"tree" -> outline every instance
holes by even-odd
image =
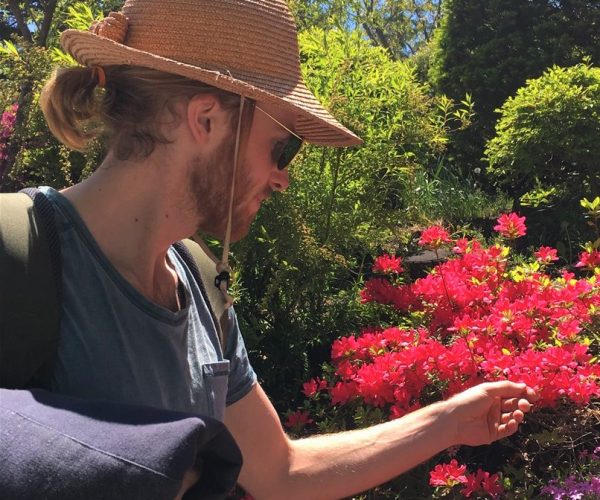
[[[587,54],[595,64],[600,61],[600,3],[595,0],[535,0],[515,2],[511,0],[492,0],[484,2],[472,0],[446,0],[443,7],[444,12],[440,27],[435,34],[433,60],[430,77],[436,89],[456,99],[468,92],[472,94],[476,107],[477,117],[472,128],[457,137],[453,148],[461,161],[474,167],[483,166],[480,162],[486,140],[492,138],[496,119],[494,111],[528,79],[539,77],[546,68],[553,65],[568,66],[578,63]]]
[[[75,64],[59,47],[59,32],[66,28],[87,29],[93,20],[119,5],[121,1],[72,2],[64,0],[52,1],[8,2],[6,8],[1,10],[0,31],[9,34],[10,38],[4,38],[0,44],[0,112],[17,110],[10,131],[3,128],[0,140],[0,177],[3,191],[17,190],[25,185],[50,184],[57,186],[65,186],[77,181],[85,170],[90,169],[97,159],[98,148],[84,155],[70,151],[56,140],[47,128],[38,105],[39,91],[55,65]]]
[[[349,1],[335,0],[295,0],[291,5],[299,27],[302,31],[311,27],[320,27],[326,29],[334,28],[347,30],[360,29],[373,45],[384,48],[393,59],[401,59],[413,55],[424,45],[428,43],[439,18],[441,10],[441,0],[386,0],[382,1],[366,0],[353,0]]]

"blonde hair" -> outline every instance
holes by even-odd
[[[173,123],[180,120],[175,108],[177,98],[189,99],[200,93],[211,93],[216,95],[225,109],[231,111],[231,120],[238,119],[235,111],[239,105],[239,96],[188,78],[143,67],[123,65],[103,66],[106,78],[105,88],[99,88],[96,74],[92,68],[81,67],[56,70],[43,87],[40,98],[40,104],[50,130],[63,144],[74,150],[85,151],[92,140],[98,137],[104,138],[118,159],[125,160],[132,158],[142,159],[150,155],[158,145],[171,143],[163,131],[163,126],[169,123],[164,121],[164,110],[168,111]]]

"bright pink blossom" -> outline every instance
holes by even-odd
[[[468,498],[473,494],[485,494],[494,498],[504,492],[504,488],[500,483],[500,479],[499,474],[490,475],[490,473],[479,468],[475,474],[468,473],[466,476],[465,486],[461,490],[461,494]]]
[[[377,257],[372,268],[374,272],[382,273],[386,274],[393,273],[399,274],[403,271],[401,258],[385,254],[384,255]]]
[[[579,256],[579,260],[576,264],[576,267],[583,267],[587,268],[592,269],[600,265],[600,251],[595,250],[590,252],[586,251],[582,252]]]
[[[284,423],[285,427],[297,430],[301,430],[304,426],[313,422],[313,420],[311,419],[308,411],[296,411],[288,415],[287,419]]]
[[[451,243],[450,237],[447,231],[443,227],[439,226],[431,226],[423,231],[419,240],[418,243],[421,246],[432,248],[438,248],[442,245],[447,243]]]
[[[303,392],[306,397],[312,397],[316,395],[318,391],[325,389],[327,386],[327,382],[324,380],[322,380],[318,378],[314,378],[303,384]]]
[[[8,144],[13,132],[16,120],[16,116],[18,109],[18,104],[14,104],[0,115],[0,178],[2,178],[6,165]]]
[[[435,486],[453,487],[458,484],[463,484],[467,482],[467,479],[465,475],[466,469],[466,465],[459,465],[456,459],[452,459],[449,464],[437,464],[431,472],[430,470],[430,485]]]
[[[525,217],[519,217],[516,213],[502,214],[497,220],[498,224],[493,229],[497,231],[505,238],[510,239],[514,239],[526,235]]]
[[[538,251],[534,254],[537,260],[542,263],[547,264],[558,260],[557,250],[553,248],[545,246],[541,246]]]

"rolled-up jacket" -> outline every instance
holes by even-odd
[[[221,499],[226,497],[235,486],[242,462],[241,452],[224,424],[212,418],[155,408],[95,400],[80,399],[39,390],[16,390],[0,389],[0,498],[15,500],[42,499],[46,500],[155,499],[173,499],[179,491],[185,472],[193,467],[200,473],[200,480],[185,494],[184,499]]]

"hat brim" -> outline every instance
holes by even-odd
[[[289,82],[275,81],[263,75],[249,74],[241,74],[233,70],[225,73],[221,70],[200,67],[166,58],[127,46],[89,32],[69,29],[61,33],[61,45],[79,63],[86,66],[101,65],[132,65],[146,67],[165,72],[179,75],[206,83],[218,88],[254,99],[259,102],[270,103],[296,115],[295,132],[308,143],[331,146],[354,146],[362,143],[361,139],[337,121],[318,101],[302,81]]]

